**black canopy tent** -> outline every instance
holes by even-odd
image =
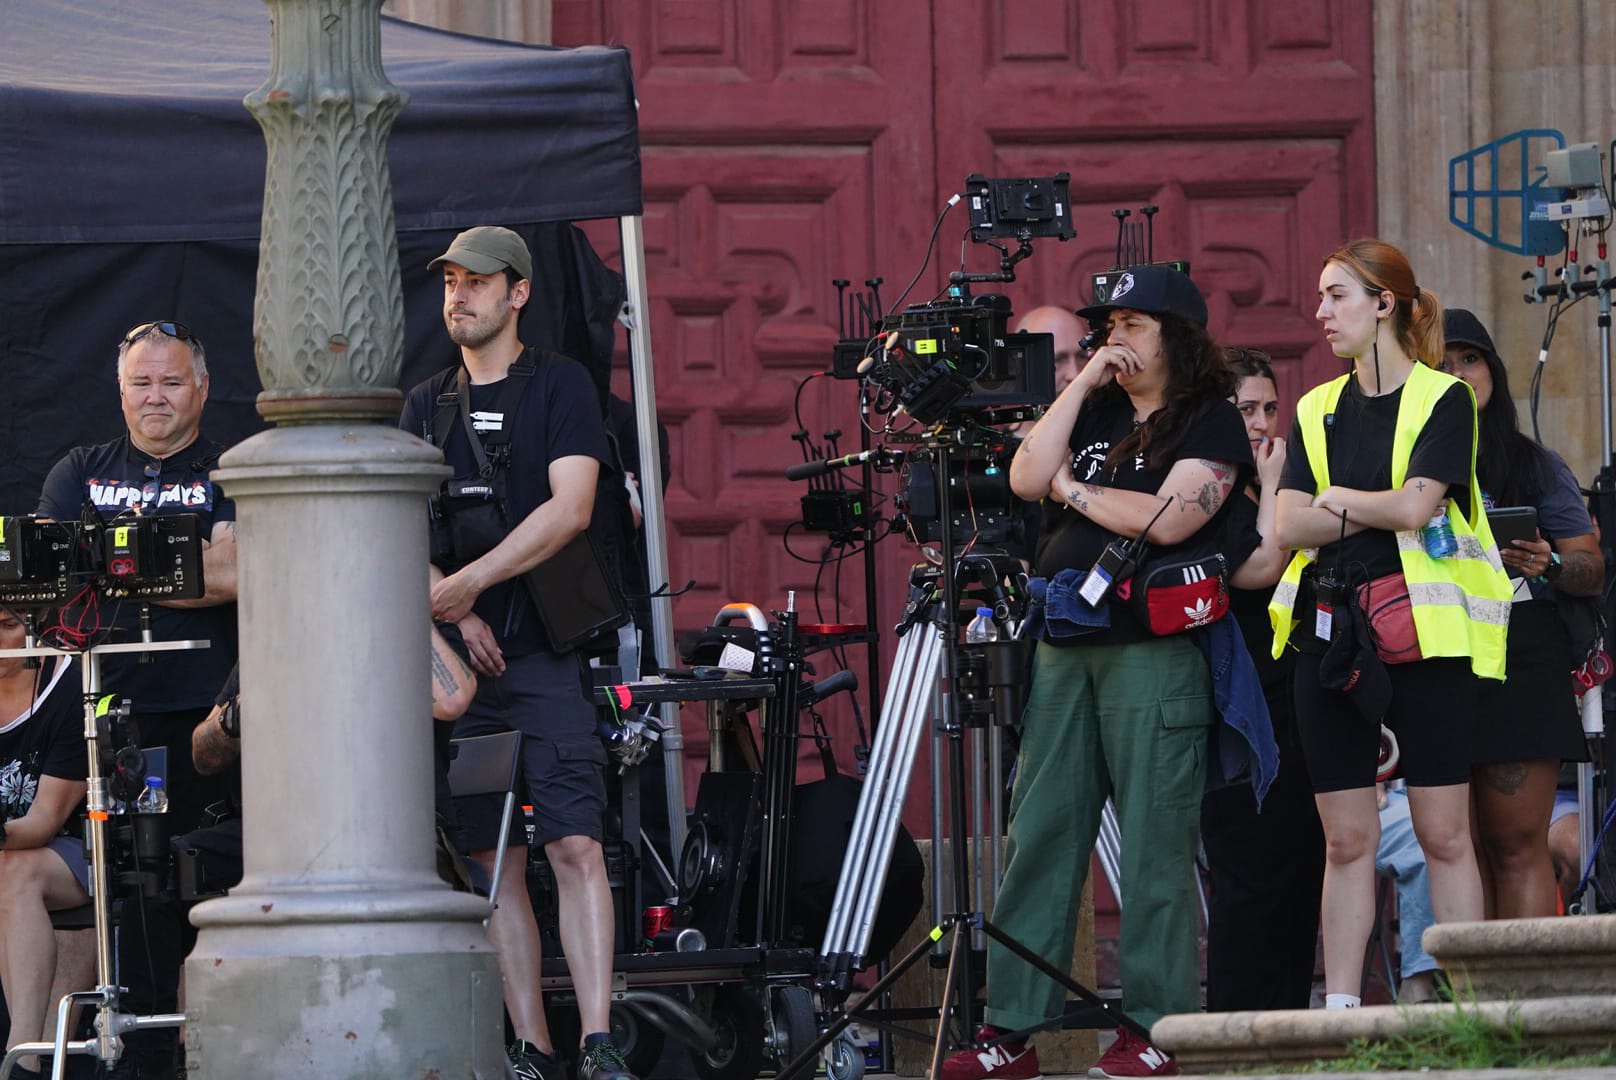
[[[266,155],[263,132],[242,101],[269,76],[270,9],[254,0],[0,0],[0,288],[9,301],[0,317],[0,362],[6,405],[0,415],[0,514],[31,513],[45,472],[70,446],[105,440],[121,429],[114,370],[117,341],[128,326],[157,317],[183,320],[207,345],[211,383],[204,432],[232,444],[262,427],[253,405],[260,386],[253,359],[252,320]],[[461,228],[492,223],[515,227],[535,249],[535,304],[523,324],[524,339],[589,362],[604,393],[623,285],[601,267],[572,220],[617,218],[622,231],[629,311],[646,312],[637,118],[629,56],[622,48],[557,49],[491,41],[382,18],[382,58],[387,78],[411,97],[390,134],[389,153],[406,317],[403,389],[453,360],[440,318],[441,278],[425,268]],[[646,319],[640,315],[631,331],[642,460],[656,461],[654,393]],[[643,491],[652,575],[666,580],[666,548],[659,487]],[[671,605],[654,603],[658,642],[672,642]],[[676,751],[669,754],[670,799],[684,800]],[[683,814],[672,815],[678,843]]]

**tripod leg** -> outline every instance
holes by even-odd
[[[792,1080],[806,1068],[811,1071],[819,1053],[827,1046],[874,1001],[878,1000],[894,983],[929,952],[934,942],[942,937],[950,927],[950,921],[945,921],[911,949],[909,953],[889,969],[885,975],[853,1001],[821,1035],[778,1073],[775,1080]]]
[[[1054,966],[989,921],[984,920],[981,927],[984,932],[1019,958],[1069,990],[1086,1003],[1099,1009],[1119,1026],[1127,1028],[1148,1041],[1150,1034],[1149,1030],[1093,991],[1077,981],[1066,972]]]
[[[962,954],[969,949],[970,932],[967,922],[955,918],[952,928],[952,935],[938,1019],[938,1026],[928,1076],[935,1079],[941,1075],[940,1070],[945,1049],[949,1044],[950,1026],[958,1022],[968,1027],[971,1010],[968,996],[972,989],[964,984],[964,968],[968,962],[962,959]],[[953,1045],[962,1045],[969,1041],[969,1032],[965,1032]]]

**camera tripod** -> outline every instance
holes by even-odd
[[[989,556],[956,557],[949,499],[950,449],[967,438],[962,429],[929,440],[937,459],[941,568],[917,567],[904,620],[896,629],[901,639],[880,722],[821,952],[820,988],[829,993],[845,993],[853,973],[864,960],[920,735],[931,715],[940,715],[933,746],[934,912],[948,912],[926,937],[851,1004],[777,1075],[784,1080],[812,1072],[817,1056],[914,964],[945,942],[946,969],[929,1074],[937,1077],[946,1050],[972,1044],[979,1017],[975,950],[990,938],[1089,1005],[1089,1014],[1148,1038],[1147,1029],[998,928],[982,913],[999,875],[999,831],[1002,820],[1002,724],[1011,720],[1013,691],[1022,681],[1019,646],[1010,642],[959,648],[957,614],[962,586],[974,582],[988,589],[1001,634],[1010,630],[1010,599],[1000,583],[1015,561]],[[987,838],[992,872],[986,885],[979,871],[972,887],[966,803],[966,719],[981,721],[991,775],[986,782],[993,823],[984,830],[982,799],[974,800],[976,836]],[[943,895],[942,872],[945,789],[949,862],[949,895]],[[980,741],[973,756],[976,792],[983,789]],[[1064,1017],[1039,1027],[1060,1025]]]
[[[97,985],[94,990],[70,992],[58,1002],[56,1034],[54,1042],[25,1042],[11,1048],[0,1062],[0,1080],[8,1080],[16,1063],[26,1055],[50,1056],[52,1080],[64,1080],[68,1056],[91,1056],[108,1065],[117,1061],[123,1052],[122,1036],[137,1030],[180,1028],[187,1018],[181,1013],[141,1016],[128,1013],[121,1007],[123,990],[114,980],[111,916],[111,849],[107,820],[114,806],[107,779],[101,771],[101,745],[106,736],[97,703],[100,696],[99,656],[110,653],[145,653],[208,648],[208,641],[184,640],[167,642],[139,641],[99,646],[80,654],[88,769],[87,809],[96,954]],[[96,1007],[95,1037],[83,1040],[69,1039],[81,1006]],[[0,650],[0,657],[44,657],[61,655],[65,650],[32,644],[20,649]]]

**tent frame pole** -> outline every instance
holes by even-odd
[[[625,215],[618,218],[627,300],[624,315],[629,337],[638,446],[643,475],[639,485],[643,516],[649,580],[653,592],[669,581],[667,538],[662,485],[659,481],[661,455],[657,431],[655,378],[650,339],[650,324],[642,215]],[[662,740],[672,860],[677,863],[685,841],[685,800],[683,778],[683,743],[678,703],[664,704],[662,716],[667,730]],[[668,670],[676,666],[670,589],[664,589],[650,599],[651,616],[656,664]]]

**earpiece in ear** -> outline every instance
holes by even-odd
[[[1377,309],[1380,314],[1389,311],[1389,306],[1386,300],[1382,298]]]

